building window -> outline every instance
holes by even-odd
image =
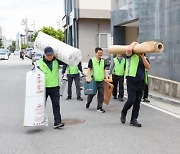
[[[111,41],[110,34],[108,33],[101,33],[97,34],[97,46],[105,49],[109,47],[107,46],[109,46]]]

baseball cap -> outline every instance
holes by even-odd
[[[48,56],[48,55],[52,55],[54,52],[52,48],[52,47],[47,46],[44,50],[44,54]]]

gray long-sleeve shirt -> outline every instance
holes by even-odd
[[[114,57],[111,61],[109,74],[111,75],[114,67],[115,66],[114,59]],[[122,58],[121,56],[120,60],[118,57],[119,62],[121,62]]]

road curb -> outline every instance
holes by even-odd
[[[162,101],[166,103],[167,103],[178,106],[180,107],[180,100],[172,98],[166,97],[168,96],[163,96],[159,94],[151,93],[149,93],[149,97]]]

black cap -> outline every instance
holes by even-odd
[[[48,56],[49,55],[55,54],[54,53],[54,52],[52,48],[52,47],[47,46],[44,50],[44,54]]]

